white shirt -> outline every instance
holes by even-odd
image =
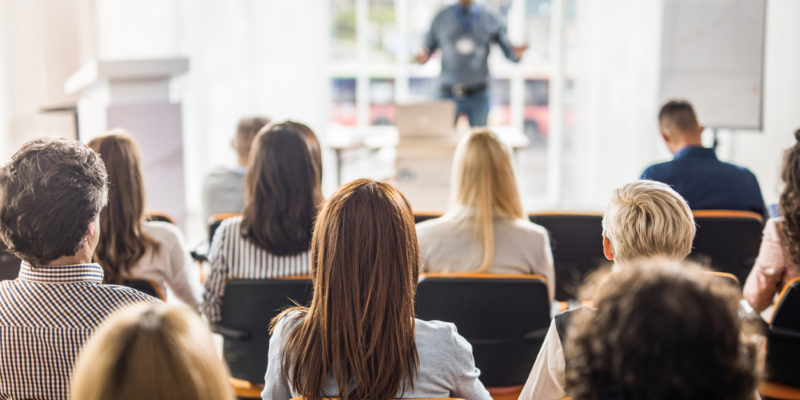
[[[156,284],[162,293],[166,293],[166,285],[175,293],[176,297],[193,309],[198,310],[201,303],[203,290],[197,269],[185,247],[183,236],[179,228],[171,223],[156,221],[147,221],[142,224],[142,232],[156,240],[159,244],[159,250],[154,252],[149,247],[141,258],[130,269],[128,273],[131,278],[139,278],[146,279]]]
[[[555,319],[553,319],[547,333],[534,365],[518,400],[558,400],[567,396],[565,391],[566,383],[565,359],[562,344],[555,325]]]
[[[495,217],[493,225],[494,235],[494,257],[488,273],[522,274],[540,274],[546,278],[551,302],[554,296],[555,278],[552,253],[549,240],[549,235],[546,229],[525,219]],[[480,267],[483,252],[481,244],[474,234],[474,218],[454,218],[446,216],[418,223],[416,227],[424,272],[472,272]]]

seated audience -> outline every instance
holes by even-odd
[[[681,196],[664,183],[643,180],[621,186],[614,191],[603,218],[603,250],[606,258],[621,267],[637,258],[659,256],[682,261],[691,251],[692,243],[696,229],[691,211]],[[569,321],[574,316],[586,312],[585,307],[557,315],[553,320],[547,333],[541,349],[520,397],[520,400],[538,400],[559,399],[567,396],[565,376],[565,359],[562,345]]]
[[[159,301],[130,288],[102,284],[104,273],[101,266],[91,261],[100,236],[99,215],[107,200],[107,174],[99,155],[80,142],[58,138],[42,138],[25,143],[0,170],[0,238],[7,249],[22,260],[18,279],[0,282],[0,399],[68,399],[69,381],[73,363],[82,345],[102,321],[115,310],[127,304],[143,301]]]
[[[166,294],[166,283],[181,301],[197,310],[202,301],[202,289],[196,267],[184,245],[183,235],[178,227],[170,223],[157,221],[144,221],[145,196],[139,149],[133,139],[123,131],[113,131],[93,139],[87,144],[100,155],[106,167],[109,183],[109,202],[100,215],[100,239],[95,252],[95,259],[104,269],[106,283],[120,284],[129,279],[145,279],[155,284],[160,293]]]
[[[760,250],[754,266],[746,280],[743,291],[745,298],[755,310],[760,312],[772,305],[775,297],[790,280],[800,276],[800,140],[800,129],[795,132],[796,144],[785,151],[781,175],[784,185],[779,204],[782,217],[768,219],[764,229]]]
[[[753,399],[756,385],[755,346],[744,338],[742,323],[738,316],[738,287],[731,285],[719,285],[714,277],[702,273],[703,269],[675,261],[657,258],[638,260],[614,272],[595,290],[588,294],[593,300],[595,312],[576,315],[567,336],[567,383],[574,400],[633,399],[668,400],[676,399],[739,400]]]
[[[671,185],[688,203],[692,210],[711,209],[742,210],[756,212],[767,217],[767,213],[758,182],[754,174],[745,168],[721,161],[717,158],[713,149],[703,147],[701,137],[704,127],[699,124],[695,113],[690,103],[682,100],[672,100],[661,108],[658,118],[661,135],[670,151],[674,156],[673,160],[649,166],[642,174],[640,178],[659,181]]]
[[[252,142],[259,131],[271,121],[266,117],[250,117],[241,119],[237,126],[236,135],[231,140],[231,147],[236,151],[237,157],[236,167],[221,167],[213,169],[205,178],[203,184],[203,215],[206,219],[215,214],[230,213],[241,213],[244,207],[244,201],[243,196],[245,175],[247,171],[247,164]]]
[[[273,320],[263,399],[282,400],[303,396],[310,400],[319,400],[323,397],[338,397],[346,399],[437,398],[452,396],[474,400],[492,399],[479,380],[479,370],[475,367],[470,344],[458,334],[453,324],[437,321],[423,321],[414,318],[414,298],[419,270],[419,252],[410,205],[400,192],[387,184],[361,179],[343,186],[325,203],[315,224],[312,248],[314,264],[314,294],[310,307],[292,307]]]
[[[321,199],[321,162],[319,145],[312,131],[305,125],[293,121],[267,126],[259,133],[254,142],[246,178],[246,203],[243,216],[226,219],[221,223],[214,236],[209,254],[211,271],[205,282],[203,312],[211,322],[219,322],[226,281],[232,279],[269,279],[297,275],[307,275],[311,272],[309,250],[313,224]]]
[[[519,274],[541,274],[547,279],[551,301],[554,295],[555,280],[553,262],[548,233],[544,228],[529,221],[523,210],[511,162],[510,150],[489,130],[477,130],[464,137],[457,148],[453,165],[453,207],[442,217],[417,224],[423,268],[424,272],[477,272]]]
[[[85,345],[77,361],[72,379],[71,398],[85,400],[120,399],[155,399],[231,400],[233,396],[227,369],[217,355],[208,326],[191,310],[163,305],[149,305],[139,304],[122,309],[111,316]]]

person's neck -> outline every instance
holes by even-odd
[[[239,158],[237,160],[237,167],[243,167],[243,168],[247,166],[247,159]]]
[[[703,147],[701,138],[698,136],[696,137],[686,137],[674,146],[671,153],[675,154],[689,147]]]
[[[90,251],[86,248],[89,246],[84,245],[76,254],[69,256],[63,256],[51,261],[46,264],[48,266],[54,266],[77,265],[83,265],[92,263],[93,251]]]

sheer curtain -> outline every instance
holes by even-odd
[[[567,79],[573,78],[573,96],[566,106],[568,118],[565,128],[561,208],[603,209],[611,190],[617,186],[637,178],[645,166],[657,159],[669,159],[669,154],[663,148],[657,129],[656,117],[659,105],[657,101],[659,64],[661,1],[619,0],[577,0],[575,14],[577,30],[575,57],[567,62]]]
[[[228,1],[200,0],[97,0],[98,45],[100,58],[132,58],[182,55],[190,59],[190,72],[176,82],[174,89],[183,105],[187,206],[195,226],[189,225],[189,231],[197,231],[203,222],[199,220],[202,178],[215,166],[234,164],[235,155],[229,144],[239,117],[262,114],[275,120],[292,119],[309,124],[320,136],[324,136],[330,97],[327,66],[329,33],[327,2],[312,0],[232,0]]]

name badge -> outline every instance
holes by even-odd
[[[476,46],[475,42],[472,38],[468,37],[462,37],[457,40],[455,44],[456,51],[460,54],[465,55],[471,55],[475,52]]]

